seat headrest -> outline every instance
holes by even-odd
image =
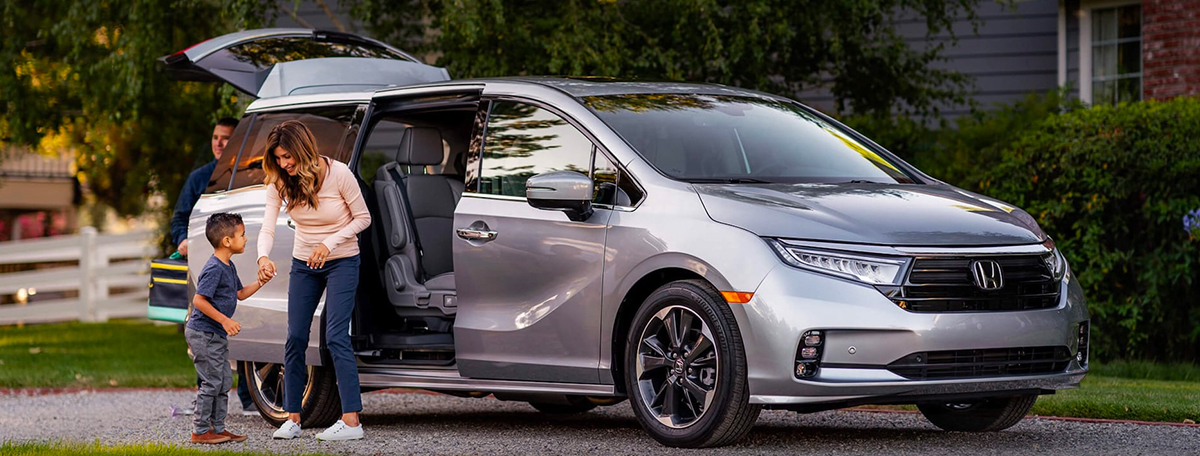
[[[441,164],[443,159],[443,149],[442,138],[438,129],[427,127],[410,127],[404,131],[396,157],[396,162],[400,164],[424,166]]]

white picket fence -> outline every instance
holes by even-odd
[[[105,321],[110,318],[122,318],[146,316],[149,276],[149,258],[159,253],[154,243],[156,234],[150,230],[113,235],[99,234],[94,227],[84,227],[75,235],[0,243],[0,264],[78,261],[78,265],[22,272],[0,274],[0,295],[11,295],[23,289],[35,289],[38,295],[31,296],[27,304],[0,305],[0,325],[19,323],[58,322],[75,320],[88,322]],[[78,290],[79,298],[48,300],[38,300],[36,296],[47,292]],[[133,290],[110,296],[110,288],[133,288]]]

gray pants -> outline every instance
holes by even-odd
[[[193,360],[200,383],[194,413],[194,433],[201,434],[211,431],[218,433],[225,432],[225,420],[228,410],[228,394],[233,382],[228,360],[228,339],[215,333],[185,328],[185,338],[193,355]]]

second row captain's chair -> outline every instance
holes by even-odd
[[[381,166],[376,174],[374,185],[382,218],[381,222],[386,239],[381,279],[390,301],[396,307],[437,309],[447,315],[455,312],[455,288],[452,254],[452,244],[454,211],[464,189],[464,183],[447,175],[430,175],[412,172],[443,163],[445,149],[439,129],[426,127],[409,127],[403,134],[395,161]]]

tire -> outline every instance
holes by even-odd
[[[585,413],[597,407],[597,405],[593,403],[585,397],[579,396],[568,396],[566,404],[558,403],[534,402],[528,402],[532,407],[543,413],[555,415],[565,415]]]
[[[304,389],[301,411],[301,428],[319,428],[331,426],[341,415],[340,397],[337,389],[335,376],[332,367],[308,366],[308,381]],[[242,361],[252,399],[263,418],[274,426],[280,426],[287,418],[287,413],[284,409],[284,382],[283,378],[284,369],[282,364]]]
[[[711,285],[701,280],[685,280],[665,284],[649,296],[635,315],[626,339],[624,370],[631,406],[639,423],[655,440],[667,446],[691,448],[715,447],[734,443],[748,434],[761,410],[761,405],[750,405],[745,354],[737,324],[728,305]]]
[[[969,432],[990,432],[1004,430],[1020,422],[1030,410],[1037,399],[1037,395],[1025,395],[1023,396],[995,398],[966,403],[923,403],[917,405],[922,414],[932,423],[943,430]]]

